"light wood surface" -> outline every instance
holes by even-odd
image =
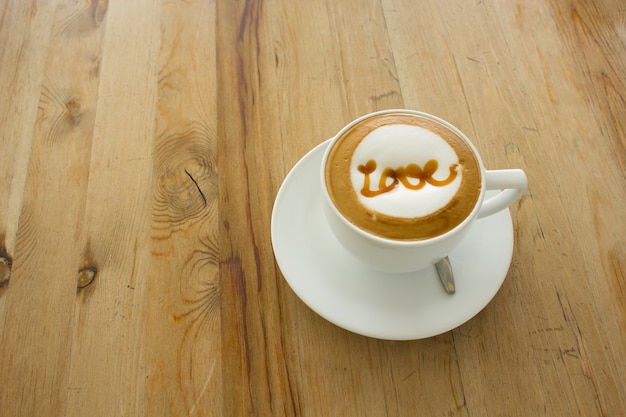
[[[626,8],[621,0],[442,1],[386,0],[362,1],[0,0],[0,416],[624,416],[626,401]],[[512,265],[501,290],[482,312],[458,328],[429,339],[401,342],[372,339],[348,332],[320,318],[293,293],[275,263],[270,237],[270,217],[275,196],[285,176],[299,159],[354,118],[374,110],[401,107],[427,111],[448,120],[472,137],[489,168],[523,167],[529,178],[528,192],[510,208],[516,234]]]

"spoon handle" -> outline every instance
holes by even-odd
[[[449,259],[447,256],[435,264],[438,275],[443,286],[445,291],[449,294],[455,294],[455,284],[453,272],[451,264]]]

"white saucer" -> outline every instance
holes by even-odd
[[[369,269],[349,255],[336,240],[326,222],[321,204],[320,163],[328,141],[315,147],[297,163],[285,179],[277,195],[272,214],[271,237],[277,263],[287,282],[300,299],[321,316],[340,327],[359,334],[380,339],[411,340],[435,336],[460,326],[481,311],[496,294],[505,278],[511,262],[513,247],[513,227],[508,209],[476,221],[465,239],[449,256],[455,272],[456,294],[450,295],[445,293],[434,268],[408,274],[386,274]]]

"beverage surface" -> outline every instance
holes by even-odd
[[[331,149],[325,168],[325,180],[332,200],[341,213],[351,222],[367,232],[391,239],[416,240],[428,239],[450,231],[470,215],[480,196],[481,176],[480,167],[472,149],[456,132],[435,120],[418,115],[403,113],[388,113],[373,116],[354,125],[341,136]]]

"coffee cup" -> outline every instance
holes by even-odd
[[[506,208],[523,194],[527,186],[527,177],[521,169],[486,170],[478,151],[465,134],[449,123],[433,115],[413,110],[384,110],[360,117],[343,128],[330,142],[323,156],[321,168],[321,183],[324,210],[328,224],[340,244],[359,261],[376,270],[393,273],[402,273],[425,269],[451,253],[467,233],[476,219],[494,214]],[[485,197],[487,190],[500,190],[495,194]]]

